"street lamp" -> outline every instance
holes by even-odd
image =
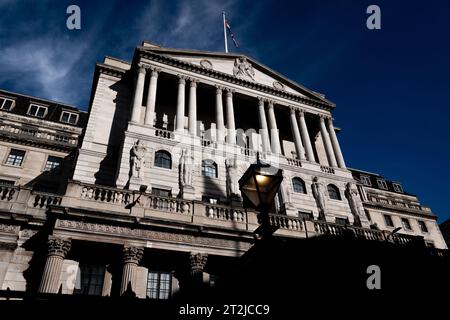
[[[257,162],[251,165],[239,180],[239,185],[243,198],[243,203],[245,207],[251,207],[259,211],[258,215],[260,226],[256,229],[254,233],[262,238],[269,236],[279,228],[270,225],[269,210],[278,191],[281,183],[283,179],[282,170],[260,161],[259,157],[259,153],[257,153]]]

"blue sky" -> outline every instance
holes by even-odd
[[[0,0],[0,88],[64,102],[86,110],[88,102],[95,63],[107,55],[130,60],[135,46],[145,39],[170,47],[223,51],[221,11],[226,10],[240,48],[231,50],[249,55],[266,65],[309,88],[323,93],[337,105],[334,115],[336,125],[342,128],[340,140],[347,164],[352,167],[379,173],[393,180],[401,181],[407,191],[417,194],[425,205],[429,205],[442,221],[450,217],[450,132],[448,128],[450,124],[450,24],[448,20],[450,2],[434,0],[423,2],[399,1],[329,0],[311,1],[228,0],[170,1],[24,1]],[[380,5],[382,29],[374,31],[366,29],[366,8],[371,4]],[[70,31],[65,27],[67,18],[66,9],[72,3],[81,7],[81,30]]]

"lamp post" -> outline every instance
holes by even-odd
[[[254,232],[261,239],[265,238],[273,234],[278,228],[270,224],[269,210],[278,191],[281,183],[283,179],[282,170],[260,161],[259,157],[259,153],[257,153],[257,161],[251,165],[239,180],[239,185],[243,198],[243,203],[245,207],[251,207],[259,211],[258,218],[260,225]]]

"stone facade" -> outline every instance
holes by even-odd
[[[0,218],[0,285],[4,289],[76,294],[121,295],[131,290],[139,297],[166,298],[184,286],[212,280],[228,270],[227,266],[251,247],[258,223],[255,212],[243,208],[237,181],[259,153],[262,160],[283,169],[283,184],[270,213],[270,222],[278,227],[275,235],[281,237],[309,237],[324,234],[339,234],[349,228],[358,236],[380,241],[393,237],[396,241],[407,242],[414,236],[421,236],[431,245],[442,249],[446,247],[431,210],[421,205],[416,197],[399,190],[383,189],[368,185],[366,175],[376,180],[380,177],[346,167],[332,118],[333,104],[322,95],[301,86],[249,58],[240,55],[168,49],[145,42],[136,49],[131,63],[108,57],[96,67],[88,116],[72,107],[1,91],[0,99],[13,100],[14,108],[0,110],[0,156],[5,159],[0,168]],[[58,170],[45,171],[50,156],[66,159]],[[23,159],[13,153],[11,148],[26,151]],[[47,107],[47,111],[40,111],[30,104]],[[392,226],[386,224],[386,214],[393,220]],[[407,226],[393,235],[396,226]],[[47,187],[38,184],[43,179]],[[409,226],[401,218],[408,219]]]

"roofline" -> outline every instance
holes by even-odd
[[[348,170],[352,171],[356,171],[362,173],[373,175],[380,177],[383,177],[379,174],[371,172],[358,169],[347,167]]]
[[[166,52],[171,53],[180,53],[198,55],[208,55],[218,57],[244,57],[250,61],[266,70],[271,74],[276,77],[280,78],[294,86],[300,89],[305,91],[316,99],[326,104],[330,105],[331,109],[335,108],[335,103],[325,98],[317,92],[307,88],[300,84],[288,78],[253,58],[243,54],[233,53],[218,52],[190,49],[169,48],[163,47],[151,47],[139,46],[135,49],[145,51],[152,51],[160,53]]]
[[[0,88],[0,91],[8,94],[13,95],[24,97],[30,99],[38,100],[51,104],[57,105],[63,107],[68,107],[76,109],[81,113],[87,113],[87,111],[82,110],[79,108],[75,106],[63,103],[53,100],[51,100],[34,96],[27,95],[22,93],[14,92]]]

